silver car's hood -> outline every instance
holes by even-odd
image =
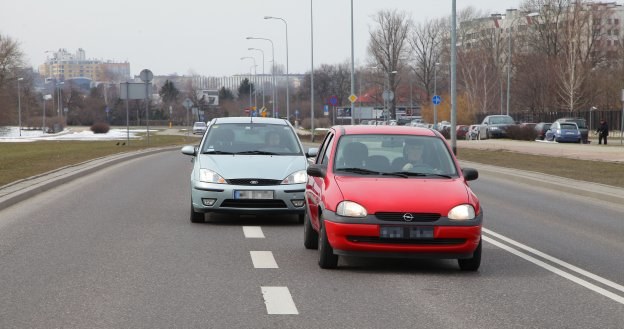
[[[301,155],[293,156],[278,156],[256,155],[198,155],[199,167],[209,169],[214,171],[226,179],[247,178],[256,178],[281,180],[293,173],[297,171],[306,169],[307,163],[305,156]]]

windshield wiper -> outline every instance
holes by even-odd
[[[347,167],[349,168],[338,168],[337,171],[342,171],[361,174],[367,175],[376,174],[380,174],[379,172],[370,170],[368,169],[352,167]]]
[[[250,150],[248,151],[237,152],[236,154],[244,154],[261,155],[277,155],[277,153],[272,152],[253,150],[255,151]]]
[[[230,155],[235,153],[224,151],[218,151],[215,150],[211,151],[206,151],[201,154],[223,154]]]
[[[412,172],[411,172],[402,171],[400,172],[395,172],[391,174],[400,175],[411,176],[424,177],[431,176],[447,178],[452,178],[452,176],[448,175],[433,173]]]

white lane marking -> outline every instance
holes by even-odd
[[[619,291],[624,292],[624,286],[618,284],[614,282],[599,276],[551,256],[540,251],[518,242],[514,240],[492,231],[484,228],[482,230],[486,233],[515,246],[525,250],[536,255],[561,266],[567,268],[584,276],[594,280]]]
[[[543,268],[567,279],[596,292],[619,303],[624,304],[624,297],[620,296],[602,288],[597,286],[571,274],[557,268],[533,257],[495,240],[486,236],[481,237],[487,242],[518,256]]]
[[[278,266],[271,251],[250,251],[250,253],[254,267],[255,268],[278,268]]]
[[[245,238],[265,238],[265,237],[260,226],[243,226],[243,230]]]
[[[286,287],[261,287],[261,289],[267,310],[267,314],[299,314],[288,288]]]

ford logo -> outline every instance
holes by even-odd
[[[405,213],[403,216],[403,220],[407,222],[409,222],[413,221],[414,217],[411,213]]]
[[[259,182],[256,180],[252,180],[251,179],[250,184],[255,185],[257,185]]]

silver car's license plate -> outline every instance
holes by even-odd
[[[268,190],[270,191],[264,190],[236,190],[234,193],[234,198],[237,199],[273,199],[274,197],[274,191]]]

